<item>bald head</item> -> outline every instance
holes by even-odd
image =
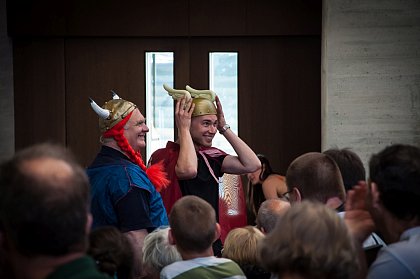
[[[10,160],[3,163],[0,167],[0,218],[5,233],[20,253],[29,256],[41,254],[46,255],[62,255],[75,251],[83,251],[86,247],[89,198],[89,182],[84,170],[76,164],[70,153],[65,148],[55,145],[43,144],[27,148],[19,152]]]
[[[283,215],[290,207],[290,203],[282,199],[277,198],[273,199],[269,199],[263,202],[259,208],[256,220],[257,226],[263,233],[268,233],[273,230],[279,217]]]
[[[330,157],[328,155],[316,152],[309,152],[298,157],[290,164],[286,174],[286,182],[289,192],[295,188],[299,191],[302,199],[306,199],[326,203],[328,199],[336,197],[345,202],[345,191],[340,171],[334,160]],[[291,199],[291,203],[295,200]]]
[[[42,158],[30,159],[26,161],[23,161],[20,167],[22,173],[28,175],[28,177],[45,182],[46,183],[41,184],[46,187],[58,187],[63,188],[63,186],[68,179],[70,179],[74,172],[70,165],[66,162],[62,160],[54,158],[47,158]]]

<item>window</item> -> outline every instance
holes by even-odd
[[[220,98],[227,123],[236,134],[238,134],[238,97],[237,99],[238,91],[238,52],[211,52],[209,55],[209,75],[210,89],[214,91]],[[217,133],[213,141],[213,146],[214,146],[232,155],[236,155],[235,151],[223,136]]]
[[[172,52],[146,52],[146,118],[149,129],[146,138],[147,143],[146,148],[146,152],[147,162],[153,152],[158,149],[166,146],[167,141],[174,141],[174,116],[173,101],[166,92],[163,87],[163,82],[173,87],[174,73],[174,56]]]
[[[174,123],[174,104],[172,99],[163,88],[164,82],[174,88],[174,52],[146,52],[146,114],[147,124],[150,130],[146,137],[147,144],[146,149],[147,162],[152,153],[158,149],[166,146],[167,141],[174,141],[175,130]],[[238,135],[237,83],[238,85],[238,53],[234,52],[211,52],[209,56],[210,67],[209,72],[210,89],[217,93],[222,103],[225,117],[232,130]],[[223,136],[217,133],[213,141],[214,146],[221,149],[230,154],[236,155],[235,151]]]

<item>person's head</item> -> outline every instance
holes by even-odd
[[[263,267],[276,275],[278,279],[285,278],[285,275],[296,275],[303,278],[327,278],[342,279],[353,278],[359,268],[356,260],[357,254],[350,235],[345,224],[336,212],[322,204],[305,201],[290,208],[278,221],[276,226],[272,232],[267,234],[260,247],[259,256]]]
[[[263,202],[260,207],[258,211],[256,222],[257,224],[257,228],[261,230],[263,233],[267,233],[271,232],[274,228],[279,217],[283,215],[290,207],[290,203],[288,201],[278,198],[270,199]]]
[[[370,181],[374,207],[384,209],[390,213],[397,219],[405,221],[416,220],[418,225],[420,221],[420,148],[408,145],[396,144],[387,147],[377,154],[373,155],[370,160],[369,165]],[[372,215],[380,220],[383,216]]]
[[[132,278],[133,274],[134,260],[134,255],[128,238],[115,227],[106,226],[98,228],[92,231],[89,236],[89,248],[87,253],[95,260],[99,270],[113,277],[116,275],[120,279],[125,279]]]
[[[217,131],[218,124],[217,109],[214,103],[217,94],[210,90],[197,90],[187,85],[186,90],[174,89],[164,83],[163,87],[174,100],[178,100],[182,98],[186,98],[186,100],[193,99],[194,109],[191,116],[192,117],[191,122],[190,131],[193,142],[196,146],[211,147],[212,141],[218,130]]]
[[[115,141],[120,148],[134,161],[138,159],[138,158],[131,158],[140,152],[140,149],[146,147],[145,136],[149,130],[145,123],[145,119],[135,104],[129,101],[119,98],[119,96],[114,93],[113,99],[106,102],[101,108],[90,98],[91,107],[99,115],[99,126],[101,134],[101,141],[105,143],[112,141]]]
[[[244,227],[236,228],[230,231],[227,236],[225,240],[222,255],[224,258],[228,258],[234,261],[239,264],[259,265],[258,260],[258,245],[264,237],[264,235],[261,231],[256,228],[252,226],[246,226]]]
[[[291,203],[299,202],[304,199],[326,203],[331,198],[338,197],[343,203],[345,200],[345,191],[340,171],[334,160],[330,157],[328,155],[316,152],[310,152],[297,157],[289,166],[286,175],[286,182]]]
[[[356,153],[351,150],[347,148],[341,149],[336,148],[332,148],[324,151],[323,153],[329,155],[337,164],[340,170],[342,177],[345,189],[347,191],[349,190],[360,181],[364,181],[366,178],[366,174],[365,169],[363,163],[360,158]]]
[[[182,260],[182,258],[177,249],[175,245],[170,245],[168,238],[169,227],[165,228],[157,229],[147,235],[144,240],[143,251],[143,260],[144,278],[152,279],[153,278],[159,278],[160,273],[163,268],[168,265],[174,262]]]
[[[141,156],[140,149],[146,147],[146,134],[149,130],[146,124],[145,119],[136,105],[129,101],[122,99],[113,92],[113,99],[106,102],[101,108],[90,98],[90,102],[92,109],[96,112],[99,117],[99,126],[101,134],[101,142],[106,145],[114,146],[114,144],[129,157],[131,161],[139,166],[142,170],[146,172],[148,177],[156,188],[159,191],[169,184],[166,175],[163,171],[163,166],[161,162],[155,164],[147,169]]]
[[[192,117],[191,122],[190,131],[193,142],[198,146],[211,147],[213,139],[217,132],[217,123],[218,125],[217,115],[213,114],[209,114],[205,115],[201,115]]]
[[[197,196],[187,195],[176,201],[171,210],[169,217],[170,228],[169,239],[170,243],[176,245],[181,254],[193,252],[194,253],[202,253],[211,248],[213,242],[220,236],[220,226],[217,224],[215,211],[209,203]]]
[[[2,163],[0,167],[0,229],[7,248],[11,254],[18,254],[27,258],[32,258],[40,256],[60,257],[75,253],[84,253],[88,245],[88,233],[91,222],[91,216],[89,212],[89,182],[85,171],[77,164],[72,155],[63,147],[51,144],[39,144],[22,150],[16,153],[13,158]]]
[[[136,152],[140,152],[140,150],[146,146],[146,133],[150,131],[146,124],[145,119],[141,112],[136,108],[132,113],[129,119],[124,127],[124,136],[127,140],[129,144]]]
[[[270,174],[274,173],[267,157],[262,154],[257,154],[257,156],[260,160],[261,164],[261,168],[260,168],[254,172],[250,173],[247,174],[247,177],[251,185],[261,184]]]

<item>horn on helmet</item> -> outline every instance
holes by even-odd
[[[198,90],[193,88],[188,85],[186,85],[186,90],[190,93],[193,98],[204,98],[209,100],[213,102],[215,101],[216,93],[211,90]]]
[[[191,95],[188,91],[184,90],[182,90],[174,89],[170,87],[166,84],[163,84],[164,89],[167,91],[170,96],[172,96],[173,99],[176,100],[183,98],[185,95],[186,101],[187,101],[191,99]]]
[[[115,99],[113,100],[117,99],[121,99],[114,90],[110,90],[112,93],[112,99]]]
[[[89,97],[90,104],[92,108],[100,118],[105,119],[107,119],[110,115],[110,111],[106,109],[104,109],[100,107]]]

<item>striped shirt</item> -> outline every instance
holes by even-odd
[[[223,258],[217,258],[212,256],[210,257],[205,257],[182,261],[175,262],[163,268],[160,275],[160,279],[170,279],[174,278],[179,279],[196,278],[219,279],[246,279],[246,277],[240,268],[236,263],[229,259]]]

